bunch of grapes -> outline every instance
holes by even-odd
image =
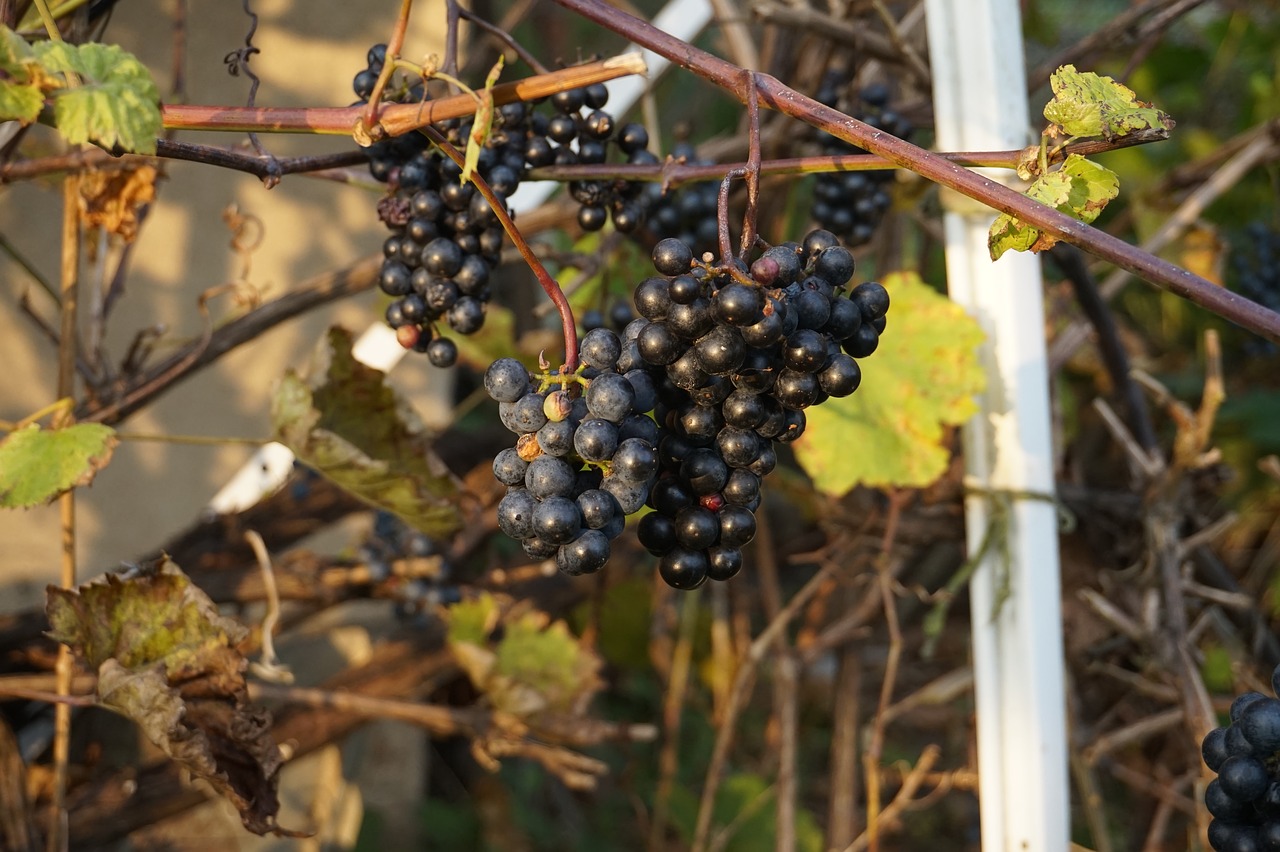
[[[1204,762],[1218,777],[1208,784],[1205,791],[1205,804],[1213,818],[1208,831],[1210,844],[1218,852],[1254,852],[1258,850],[1280,850],[1280,700],[1257,692],[1250,692],[1236,698],[1230,709],[1230,723],[1209,733],[1201,744]],[[1280,670],[1280,666],[1272,674],[1272,691],[1280,696]]]
[[[550,376],[536,386],[524,366],[511,357],[496,361],[485,373],[485,389],[498,402],[501,422],[518,436],[515,446],[498,453],[493,466],[495,477],[509,489],[498,507],[498,523],[503,532],[520,541],[532,558],[555,558],[560,569],[573,576],[601,569],[610,555],[610,542],[623,531],[626,516],[641,510],[657,469],[656,424],[642,413],[653,406],[653,388],[646,375],[619,373],[616,363],[622,348],[617,334],[604,328],[586,334],[581,347],[585,392],[577,396],[567,388],[581,386],[568,381],[563,388],[550,390],[560,377]]]
[[[379,278],[380,289],[393,298],[385,317],[403,346],[426,353],[431,363],[444,368],[456,362],[457,346],[438,332],[442,319],[459,334],[472,334],[482,327],[490,291],[489,280],[503,244],[503,229],[488,202],[468,183],[460,182],[461,168],[431,145],[425,135],[413,133],[375,143],[367,149],[372,176],[391,185],[393,191],[379,203],[379,216],[392,233],[383,246],[384,259]],[[524,126],[528,111],[523,103],[503,105],[495,114],[495,131],[479,159],[478,169],[501,203],[515,191],[524,172]],[[354,89],[362,101],[367,99],[385,60],[385,45],[376,45],[368,54],[368,67],[355,76]],[[386,99],[405,102],[420,101],[426,96],[422,80],[396,80]],[[442,124],[440,129],[455,147],[464,147],[471,130],[470,119],[456,119]]]
[[[737,573],[742,563],[741,548],[754,537],[761,481],[777,465],[776,443],[798,439],[806,427],[805,409],[830,397],[848,396],[857,389],[862,375],[855,358],[872,354],[884,325],[889,294],[873,281],[859,286],[846,298],[842,293],[855,268],[852,256],[829,231],[814,231],[801,244],[787,243],[769,249],[749,267],[732,261],[721,266],[694,263],[690,247],[675,239],[662,240],[654,250],[655,269],[663,275],[639,283],[633,296],[642,318],[634,329],[634,352],[623,352],[657,371],[659,390],[655,419],[665,432],[659,451],[661,470],[649,502],[655,511],[644,518],[638,530],[642,545],[660,558],[659,571],[673,587],[696,587],[706,578],[725,579]]]
[[[625,516],[650,506],[637,531],[641,544],[659,558],[659,573],[672,587],[687,589],[734,576],[742,566],[742,548],[754,538],[762,479],[778,464],[775,444],[796,440],[806,428],[805,408],[856,391],[862,376],[857,360],[876,350],[890,300],[882,285],[869,281],[844,294],[855,267],[852,256],[829,231],[814,231],[801,244],[787,243],[768,249],[749,267],[735,259],[719,265],[694,260],[692,249],[678,239],[661,240],[653,251],[656,276],[641,281],[633,295],[640,317],[628,324],[621,337],[603,328],[586,334],[579,353],[583,368],[571,378],[548,375],[536,388],[525,368],[511,358],[498,361],[486,372],[485,387],[500,404],[501,420],[520,438],[495,460],[494,473],[509,489],[499,508],[499,525],[537,558],[555,557],[562,570],[574,574],[598,570],[609,556],[608,540],[620,533]],[[579,380],[586,392],[574,395]]]
[[[660,183],[652,182],[645,186],[643,198],[645,221],[642,235],[652,244],[666,238],[676,238],[690,246],[696,256],[715,250],[718,238],[717,218],[718,202],[718,183],[707,181],[690,184],[664,192]],[[708,165],[710,161],[699,159],[695,148],[687,142],[679,142],[670,150],[673,159],[689,164]]]
[[[837,234],[850,246],[860,246],[869,241],[892,202],[889,186],[893,179],[893,170],[877,170],[871,171],[837,172],[819,174],[816,178],[812,211],[813,218],[823,227]],[[854,103],[842,105],[835,81],[827,78],[817,96],[818,100],[830,106],[842,107],[843,111],[871,126],[906,140],[914,130],[911,123],[901,115],[889,108],[889,88],[879,83],[861,89]],[[867,153],[862,149],[823,133],[820,142],[822,153],[831,156]]]
[[[1243,239],[1233,246],[1231,255],[1230,276],[1233,289],[1250,299],[1274,311],[1280,311],[1280,231],[1261,221],[1254,221],[1247,226]],[[1277,351],[1276,344],[1250,335],[1244,343],[1245,354],[1252,357],[1273,357]]]

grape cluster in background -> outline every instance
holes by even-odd
[[[856,247],[868,243],[892,203],[890,185],[895,177],[892,170],[819,173],[816,177],[811,215],[819,225],[840,237],[846,245]],[[855,94],[843,94],[840,75],[828,73],[814,99],[901,139],[908,139],[914,130],[911,122],[890,107],[890,90],[886,85],[878,83],[866,86]],[[828,134],[819,132],[821,153],[828,156],[866,154],[864,150]]]
[[[500,419],[518,441],[495,458],[494,474],[508,489],[498,508],[499,526],[535,558],[552,558],[566,574],[590,573],[603,567],[627,517],[649,507],[636,529],[641,545],[658,558],[659,573],[670,586],[686,590],[736,575],[743,565],[742,548],[754,538],[762,481],[777,465],[776,443],[792,442],[805,431],[807,407],[855,392],[862,379],[857,359],[873,354],[886,325],[889,295],[879,283],[865,282],[844,295],[855,261],[832,233],[818,229],[802,241],[770,247],[749,266],[735,259],[719,265],[696,261],[689,245],[668,237],[652,251],[657,274],[638,283],[633,296],[639,315],[620,335],[602,327],[586,334],[579,349],[580,370],[572,376],[531,377],[523,365],[510,357],[495,362],[485,374],[485,388],[499,404]]]
[[[490,295],[490,276],[500,257],[505,235],[497,217],[473,184],[460,182],[461,168],[433,146],[425,134],[411,133],[378,142],[366,149],[371,175],[392,188],[379,204],[379,216],[392,233],[384,242],[379,287],[394,300],[387,306],[385,319],[404,347],[426,353],[431,363],[442,368],[456,363],[457,345],[439,333],[441,321],[464,336],[481,329]],[[599,83],[555,93],[537,106],[517,101],[497,108],[488,142],[480,151],[477,171],[503,203],[535,167],[606,163],[609,158],[637,165],[658,165],[658,157],[648,150],[649,135],[640,123],[619,124],[607,110],[608,89]],[[579,205],[577,220],[583,231],[597,231],[611,221],[615,229],[650,244],[668,235],[680,235],[702,249],[715,242],[716,186],[706,184],[664,193],[659,183],[599,179],[570,181],[566,189]],[[368,52],[367,67],[354,76],[353,87],[361,102],[366,102],[386,61],[386,45],[377,45]],[[419,102],[427,96],[422,79],[395,77],[383,97],[390,102]],[[464,149],[473,126],[469,117],[442,122],[438,128],[455,148]],[[685,144],[673,153],[679,158],[696,159],[693,147]]]
[[[1243,238],[1233,243],[1229,270],[1232,289],[1274,311],[1280,311],[1280,231],[1262,221],[1253,221],[1246,227]],[[1244,353],[1252,357],[1270,357],[1277,353],[1277,345],[1253,335],[1248,335],[1244,342]]]
[[[1218,852],[1273,852],[1280,849],[1280,699],[1257,692],[1248,692],[1236,698],[1229,709],[1230,724],[1210,731],[1201,745],[1205,765],[1218,776],[1206,786],[1204,797],[1207,809],[1214,818],[1209,827],[1209,843]],[[1272,674],[1272,693],[1280,696],[1280,666]]]

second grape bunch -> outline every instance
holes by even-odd
[[[749,266],[738,260],[696,259],[688,244],[672,238],[659,242],[652,255],[657,275],[639,282],[633,296],[639,316],[618,335],[602,327],[585,335],[579,350],[580,369],[571,376],[532,375],[515,359],[500,359],[487,370],[484,386],[499,404],[502,421],[519,439],[495,459],[494,474],[509,490],[498,508],[498,524],[534,558],[552,558],[568,574],[591,573],[603,567],[627,517],[648,508],[636,529],[642,546],[659,558],[658,569],[666,583],[685,590],[736,575],[743,565],[742,549],[755,536],[762,481],[777,465],[776,443],[792,442],[805,431],[807,407],[853,393],[862,381],[858,360],[872,354],[885,327],[890,298],[880,283],[866,282],[845,293],[855,268],[852,256],[831,233],[818,229],[799,243],[784,243],[767,250]]]

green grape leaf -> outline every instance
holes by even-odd
[[[1170,130],[1174,125],[1173,119],[1150,104],[1138,100],[1133,91],[1109,77],[1090,72],[1079,72],[1070,64],[1059,68],[1051,77],[1051,86],[1054,96],[1044,109],[1045,119],[1059,126],[1067,137],[1101,137],[1109,141],[1143,130]]]
[[[156,138],[162,129],[158,90],[148,69],[132,55],[115,45],[96,43],[73,45],[63,42],[39,42],[33,49],[43,69],[50,74],[74,75],[79,81],[68,80],[67,85],[53,92],[55,122],[60,133],[72,144],[92,142],[110,150],[118,147],[126,151],[144,154],[154,154]]]
[[[859,484],[877,487],[920,487],[929,484],[946,470],[949,454],[944,439],[943,425],[961,423],[978,410],[974,398],[986,384],[976,351],[984,336],[977,323],[957,305],[928,286],[913,271],[889,274],[882,282],[893,298],[886,330],[874,355],[862,361],[866,368],[861,388],[849,397],[833,399],[807,410],[807,429],[794,446],[799,462],[820,490],[838,496]]]
[[[1119,189],[1118,177],[1115,173],[1077,154],[1067,156],[1060,169],[1039,176],[1025,194],[1029,197],[1069,215],[1087,224],[1093,222],[1110,201],[1117,196]],[[1049,249],[1058,242],[1057,237],[1003,212],[996,218],[989,231],[988,243],[991,260],[998,260],[1007,250],[1040,252]]]
[[[456,605],[449,610],[448,643],[463,670],[495,709],[530,722],[545,714],[580,715],[602,685],[599,675],[601,660],[594,651],[583,646],[563,621],[552,622],[548,616],[524,603],[512,604],[485,593],[475,600]]]
[[[352,354],[351,332],[335,326],[328,331],[310,368],[310,381],[289,370],[272,400],[272,418],[277,438],[294,452],[298,459],[367,503],[395,514],[413,527],[436,538],[448,538],[462,526],[455,479],[431,450],[431,437],[411,407],[386,384],[384,374],[357,361]]]
[[[90,484],[98,471],[107,465],[118,442],[115,430],[102,424],[82,423],[58,429],[43,429],[36,423],[12,432],[0,440],[0,508],[26,508],[44,503],[73,488]]]
[[[37,119],[43,107],[44,97],[39,88],[33,85],[16,83],[10,80],[0,80],[0,121],[16,120],[24,126],[31,123]]]
[[[258,834],[293,834],[276,825],[278,773],[284,759],[270,736],[270,715],[249,703],[245,675],[247,661],[235,646],[249,635],[245,627],[219,614],[215,604],[166,557],[158,565],[129,576],[108,575],[70,590],[49,586],[46,609],[53,639],[68,645],[97,675],[96,702],[135,721],[152,742],[196,776],[205,780],[236,807],[246,828]]]
[[[26,83],[31,81],[33,71],[39,64],[31,45],[18,33],[6,26],[0,26],[0,70],[16,81]]]

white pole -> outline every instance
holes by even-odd
[[[262,496],[278,487],[288,476],[294,460],[293,453],[281,444],[271,443],[259,449],[252,457],[210,501],[208,510],[221,514],[240,510],[256,503]],[[686,41],[694,39],[711,20],[713,15],[710,0],[671,0],[653,20],[655,26]],[[397,341],[394,333],[380,322],[368,328],[353,344],[353,356],[361,362],[387,373],[398,364],[407,352]],[[645,80],[635,76],[616,78],[605,83],[610,92],[608,108],[620,118],[637,102],[642,94],[671,65],[668,60],[646,49],[642,54],[648,70]],[[541,204],[560,186],[557,182],[522,183],[507,203],[512,212],[534,209]]]
[[[971,583],[972,633],[976,702],[983,852],[1066,852],[1069,840],[1067,752],[1056,509],[1049,500],[1010,496],[1007,537],[991,543]],[[944,191],[948,287],[953,299],[976,317],[988,335],[981,354],[990,385],[980,401],[981,411],[964,429],[965,464],[969,482],[978,491],[1049,495],[1054,487],[1040,269],[1034,255],[1010,252],[993,265],[987,252],[987,233],[995,212]],[[1018,0],[926,0],[938,147],[943,150],[1017,149],[1030,143]],[[995,499],[973,493],[967,500],[966,523],[970,554],[978,553],[994,518]],[[1012,173],[992,170],[992,181],[1008,181]]]

